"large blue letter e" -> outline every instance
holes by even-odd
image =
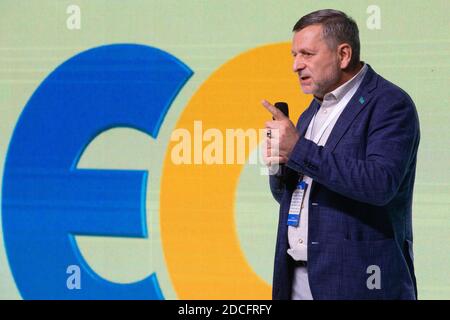
[[[135,170],[97,170],[77,169],[77,163],[88,144],[102,132],[115,127],[127,127],[136,129],[156,138],[166,113],[172,102],[192,73],[190,69],[173,56],[157,49],[141,45],[121,44],[95,48],[79,54],[62,64],[40,85],[23,110],[12,137],[5,164],[3,186],[3,231],[8,258],[13,275],[22,297],[26,299],[163,299],[155,273],[138,282],[129,284],[112,283],[102,278],[93,271],[82,257],[74,239],[74,235],[86,235],[132,237],[147,237],[145,207],[147,172]],[[79,265],[81,272],[81,290],[69,290],[66,284],[67,276],[66,270],[69,265]]]

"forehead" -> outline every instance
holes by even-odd
[[[311,25],[306,27],[299,31],[294,33],[293,37],[292,46],[292,51],[297,51],[308,48],[311,49],[319,47],[323,44],[322,31],[322,26],[318,24],[314,24],[316,25]]]

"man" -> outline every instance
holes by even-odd
[[[405,92],[379,75],[367,64],[360,61],[359,31],[356,23],[344,13],[336,10],[320,10],[302,17],[293,28],[292,52],[294,59],[293,69],[298,75],[303,93],[313,94],[314,99],[298,120],[297,127],[280,111],[264,100],[264,107],[272,113],[274,120],[266,123],[267,133],[266,157],[269,164],[280,163],[285,165],[284,177],[270,176],[270,186],[275,199],[281,204],[274,266],[273,299],[417,299],[417,291],[413,265],[411,208],[419,137],[419,123],[414,103]]]

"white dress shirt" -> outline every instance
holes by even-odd
[[[360,71],[351,79],[333,91],[325,95],[318,111],[311,121],[305,134],[305,138],[314,142],[320,146],[324,146],[338,118],[360,85],[367,71],[367,66],[365,63]],[[304,174],[303,179],[308,185],[304,198],[300,213],[300,221],[298,227],[288,226],[288,234],[289,248],[287,252],[294,260],[301,261],[307,261],[307,253],[309,202],[310,191],[313,180]],[[328,120],[330,121],[327,127],[323,128],[326,125]],[[332,119],[327,119],[331,116],[335,116]]]

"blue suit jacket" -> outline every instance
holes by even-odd
[[[305,174],[314,180],[310,188],[308,239],[308,272],[311,291],[314,299],[417,299],[417,291],[413,265],[412,236],[412,201],[418,144],[420,136],[418,116],[413,101],[405,92],[375,73],[370,66],[362,83],[338,119],[325,145],[321,147],[303,137],[312,118],[319,105],[314,100],[298,120],[297,128],[301,137],[294,149],[286,166],[284,181],[272,176],[270,182],[272,193],[280,205],[280,210],[273,281],[273,299],[291,299],[293,260],[288,254],[287,215],[293,190],[300,175]],[[379,267],[381,289],[369,289],[367,283],[373,272],[369,266]]]

